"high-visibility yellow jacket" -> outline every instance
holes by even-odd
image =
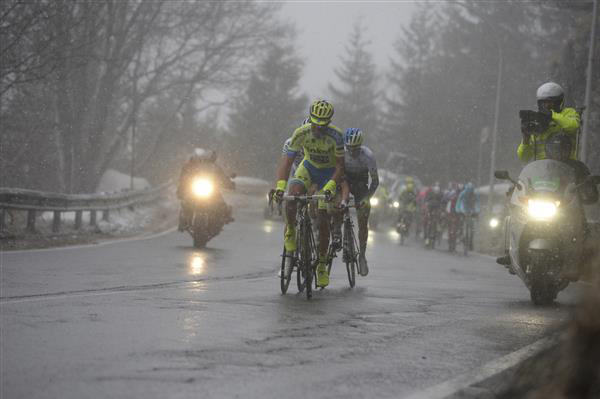
[[[572,140],[572,146],[571,159],[577,159],[577,153],[576,143],[580,125],[580,116],[574,108],[565,108],[560,112],[556,112],[552,111],[552,119],[546,131],[538,135],[531,135],[528,142],[522,141],[519,146],[517,152],[520,160],[526,162],[535,160],[546,159],[545,148],[546,141],[555,134],[560,133],[565,133],[571,136]]]

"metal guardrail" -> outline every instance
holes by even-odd
[[[27,211],[27,231],[35,232],[36,215],[40,212],[54,212],[52,226],[52,232],[59,232],[62,212],[75,212],[75,218],[74,229],[80,229],[82,225],[82,219],[83,212],[90,211],[90,225],[95,226],[97,222],[97,212],[102,212],[102,219],[108,221],[110,210],[118,209],[153,202],[175,184],[171,180],[156,187],[142,190],[92,194],[66,194],[43,192],[31,190],[10,188],[0,188],[0,234],[6,230],[6,220],[7,210]]]

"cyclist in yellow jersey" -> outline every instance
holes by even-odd
[[[312,184],[316,186],[321,194],[328,193],[332,196],[336,194],[336,188],[344,173],[344,149],[343,136],[340,129],[330,124],[334,112],[333,107],[330,103],[324,100],[317,100],[310,106],[310,123],[301,126],[294,131],[287,152],[287,156],[279,165],[277,173],[276,196],[281,197],[286,189],[288,176],[296,155],[300,150],[304,150],[304,159],[298,166],[290,183],[288,190],[289,195],[301,195],[307,193]],[[319,225],[319,262],[317,268],[317,285],[324,287],[329,284],[329,277],[327,269],[327,251],[329,243],[329,235],[330,217],[327,211],[327,204],[320,200],[318,205]],[[286,206],[287,223],[285,233],[285,250],[292,253],[296,248],[295,234],[296,205],[295,201],[289,201]]]

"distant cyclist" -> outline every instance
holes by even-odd
[[[343,136],[340,129],[330,124],[334,111],[333,106],[326,100],[317,100],[310,106],[310,123],[299,127],[293,132],[287,153],[287,159],[279,165],[277,173],[276,194],[280,199],[286,190],[288,177],[293,163],[300,150],[304,151],[304,159],[298,166],[289,184],[288,191],[289,195],[303,195],[315,184],[320,193],[332,196],[336,193],[337,184],[341,181],[344,171],[344,151]],[[319,227],[319,243],[318,247],[319,257],[317,268],[317,286],[324,287],[329,284],[329,277],[327,267],[327,255],[330,232],[330,217],[327,211],[327,204],[323,201],[319,201],[318,207]],[[295,226],[297,205],[295,201],[289,201],[286,205],[287,222],[284,237],[285,250],[290,253],[296,250],[296,237]]]
[[[364,138],[361,129],[355,128],[348,128],[345,133],[344,137],[345,153],[345,171],[344,180],[345,184],[342,187],[342,195],[341,206],[348,205],[349,194],[352,194],[357,205],[358,235],[360,252],[359,257],[359,272],[362,276],[366,276],[369,270],[365,254],[368,237],[368,223],[371,206],[370,205],[370,200],[379,185],[379,179],[376,161],[371,150],[367,147],[363,145]]]
[[[443,194],[441,191],[439,184],[436,183],[426,194],[424,199],[425,209],[424,227],[425,243],[426,246],[431,245],[433,240],[437,238],[442,208],[443,206]]]
[[[456,202],[455,208],[456,212],[466,215],[478,215],[480,212],[480,205],[479,196],[475,192],[473,183],[470,182],[465,185],[463,190],[460,193]]]
[[[456,205],[460,192],[458,188],[458,183],[451,182],[444,195],[444,201],[446,204],[446,214],[448,234],[449,251],[454,253],[456,246],[456,239],[458,230],[461,223],[461,219],[460,215],[456,213]]]
[[[399,211],[398,216],[397,229],[399,233],[401,228],[405,229],[407,234],[408,233],[417,209],[416,197],[417,197],[414,186],[414,181],[411,176],[407,176],[405,180],[406,184],[400,193],[398,197]]]
[[[472,220],[466,218],[471,218],[479,216],[480,211],[480,203],[478,195],[474,192],[474,185],[471,183],[467,183],[462,191],[459,196],[457,200],[455,209],[457,214],[461,215],[463,220],[466,220],[467,223],[471,224]],[[472,234],[469,236],[471,241],[468,244],[469,250],[473,250]]]

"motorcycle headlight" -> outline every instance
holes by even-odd
[[[555,216],[557,212],[558,202],[553,202],[545,200],[536,200],[530,199],[528,202],[528,212],[530,216],[534,219],[539,220],[550,220]]]
[[[379,199],[376,197],[371,197],[370,200],[370,205],[374,207],[378,205],[379,203]]]
[[[393,207],[395,208],[399,208],[400,204],[398,201],[394,201],[393,203]]]
[[[197,179],[193,181],[192,186],[192,191],[196,197],[207,197],[211,195],[214,189],[213,183],[206,179],[200,178],[202,179]]]
[[[499,225],[500,224],[498,219],[496,218],[491,218],[489,221],[489,227],[493,229],[497,228]]]

